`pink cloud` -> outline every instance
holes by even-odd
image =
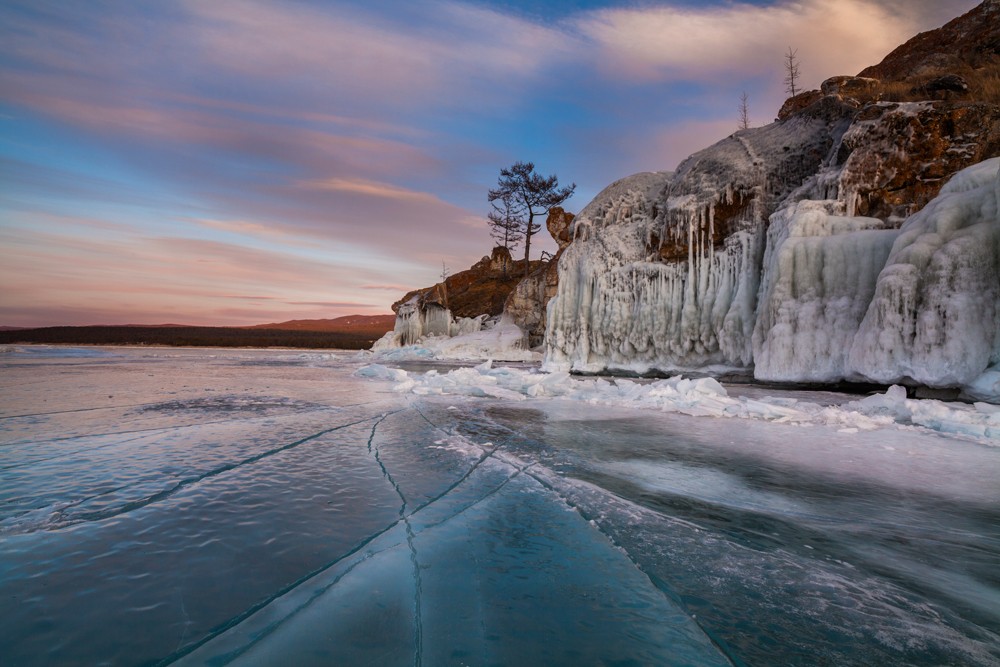
[[[579,30],[595,43],[599,63],[610,73],[642,80],[681,78],[706,81],[738,78],[772,72],[777,80],[781,80],[782,53],[790,46],[798,49],[805,86],[816,87],[826,77],[838,74],[852,74],[882,59],[888,52],[917,32],[922,16],[912,12],[896,13],[874,0],[784,0],[768,5],[737,3],[696,8],[669,6],[604,9],[584,16],[578,22]]]
[[[369,283],[379,272],[348,266],[339,266],[293,254],[196,239],[168,238],[102,238],[90,240],[68,234],[35,232],[22,229],[4,229],[0,231],[0,282],[6,287],[0,295],[0,321],[12,325],[40,325],[65,323],[76,313],[102,313],[101,321],[111,323],[162,322],[168,317],[191,323],[220,324],[252,324],[276,319],[329,317],[363,311],[387,312],[394,298],[387,294],[384,303],[360,301],[351,296],[359,283]],[[54,312],[66,312],[64,318],[48,319]],[[235,305],[256,302],[261,306],[253,308]],[[117,312],[119,317],[110,319],[108,314]],[[85,321],[94,324],[96,315]]]

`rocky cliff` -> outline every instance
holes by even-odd
[[[546,314],[548,302],[555,296],[558,282],[558,267],[563,251],[571,241],[569,231],[575,216],[560,207],[555,207],[549,211],[546,222],[546,228],[559,247],[555,256],[545,261],[528,276],[519,282],[515,288],[508,296],[504,306],[504,311],[513,323],[520,327],[525,333],[529,347],[535,348],[543,342],[546,326]]]
[[[998,81],[998,0],[990,0],[940,29],[914,38],[858,77],[837,76],[785,103],[775,124],[739,132],[685,160],[674,174],[640,174],[614,183],[581,212],[571,227],[572,243],[561,252],[556,296],[550,307],[545,351],[550,364],[590,371],[621,367],[637,371],[718,368],[744,368],[762,379],[792,381],[909,381],[942,386],[968,385],[1000,358],[1000,325],[996,323],[997,235],[989,229],[1000,228],[992,198],[997,164],[986,159],[1000,154],[1000,94],[989,83]],[[974,346],[942,343],[972,316],[985,321]],[[938,343],[949,349],[950,360],[927,357]],[[973,348],[975,361],[958,363],[953,357]],[[944,305],[963,298],[979,311]],[[899,283],[903,274],[921,285],[906,287]],[[930,84],[943,78],[953,91]],[[969,238],[984,244],[973,252]],[[973,285],[981,295],[966,299]],[[983,163],[955,180],[955,174]]]
[[[451,336],[478,331],[487,319],[501,315],[508,298],[525,272],[524,260],[514,261],[506,247],[494,247],[490,256],[485,256],[470,268],[447,277],[443,282],[409,292],[391,306],[397,320],[393,332],[380,342],[379,346],[397,346],[414,344],[427,336]],[[529,263],[529,272],[535,273],[547,267],[547,262],[537,260]]]

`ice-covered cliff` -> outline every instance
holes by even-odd
[[[875,285],[874,296],[850,348],[847,372],[884,383],[912,380],[929,385],[978,385],[971,393],[1000,395],[1000,385],[988,388],[989,377],[979,377],[1000,363],[1000,158],[994,158],[961,171],[942,188],[940,195],[903,225]]]
[[[670,174],[640,174],[614,183],[580,214],[574,228],[575,240],[562,254],[557,296],[549,305],[546,350],[549,366],[585,371],[616,369],[665,371],[730,367],[751,369],[757,379],[797,382],[869,381],[883,383],[910,382],[936,386],[966,386],[973,396],[1000,396],[1000,357],[1000,160],[994,157],[957,173],[938,196],[896,230],[891,221],[845,214],[850,204],[841,199],[808,199],[823,178],[814,178],[789,196],[763,227],[759,204],[747,207],[720,243],[712,243],[715,221],[713,205],[700,215],[690,213],[693,197],[675,195]],[[663,219],[680,219],[687,234],[686,255],[662,261]],[[726,192],[718,200],[724,207],[736,197]],[[674,231],[672,253],[684,239]],[[657,206],[666,206],[667,214],[656,215]]]
[[[683,161],[676,173],[639,174],[613,183],[579,214],[571,228],[573,242],[561,252],[556,295],[549,304],[545,345],[548,366],[591,372],[613,369],[637,371],[736,368],[765,380],[801,382],[875,381],[959,387],[976,396],[1000,395],[1000,325],[1000,270],[995,156],[1000,155],[1000,105],[983,86],[999,65],[989,50],[1000,35],[995,19],[1000,1],[991,0],[941,29],[940,41],[965,56],[952,62],[971,83],[960,92],[939,94],[936,81],[956,79],[919,53],[933,32],[919,36],[886,59],[906,63],[887,83],[870,77],[835,77],[785,104],[777,123],[737,133]]]
[[[573,241],[560,258],[557,297],[549,304],[546,350],[548,362],[587,372],[619,367],[632,370],[700,368],[709,366],[745,368],[753,362],[752,340],[767,224],[770,214],[820,168],[849,125],[852,108],[829,96],[807,111],[780,123],[740,132],[687,159],[675,173],[641,174],[613,183],[579,214],[573,225]]]

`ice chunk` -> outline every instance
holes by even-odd
[[[379,369],[363,370],[366,377],[379,377],[397,382],[393,390],[425,395],[458,395],[522,401],[527,399],[542,400],[555,398],[601,405],[646,409],[705,417],[748,419],[801,425],[810,424],[834,426],[847,433],[890,427],[919,427],[1000,446],[1000,407],[981,405],[975,407],[932,400],[907,399],[903,386],[891,386],[886,393],[843,404],[827,406],[782,395],[754,397],[733,396],[716,380],[709,378],[686,378],[680,375],[649,383],[642,383],[624,379],[578,378],[563,372],[542,372],[503,367],[485,363],[473,368],[459,368],[443,374],[433,373],[393,376]]]

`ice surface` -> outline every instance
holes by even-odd
[[[729,391],[713,380],[676,378],[654,382],[578,378],[490,364],[418,373],[371,362],[372,355],[246,350],[112,349],[101,355],[33,349],[0,357],[0,662],[7,664],[728,664],[995,664],[1000,657],[1000,596],[995,579],[1000,520],[1000,448],[983,446],[1000,408],[907,400],[901,389],[865,399],[736,387]],[[978,419],[979,441],[966,434]]]

